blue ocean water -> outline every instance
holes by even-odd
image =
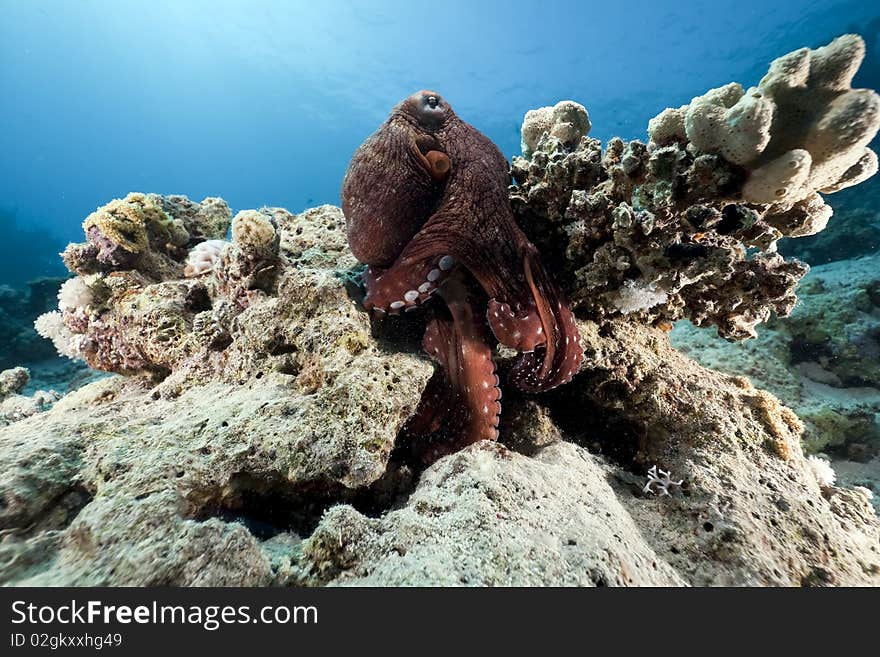
[[[222,196],[235,210],[272,204],[298,210],[320,203],[339,203],[339,185],[352,152],[401,98],[422,87],[442,92],[461,116],[491,137],[509,157],[519,152],[519,126],[526,110],[569,97],[589,108],[595,137],[644,137],[647,120],[667,106],[677,106],[710,88],[733,80],[755,84],[772,59],[797,47],[822,45],[843,32],[858,31],[868,40],[869,54],[857,80],[860,86],[880,87],[879,8],[860,0],[767,1],[739,0],[598,3],[569,0],[538,3],[454,0],[438,3],[406,1],[154,0],[110,1],[0,0],[0,209],[6,233],[0,243],[0,282],[19,282],[43,273],[62,273],[57,254],[67,242],[81,239],[81,220],[97,206],[132,191]]]
[[[0,581],[12,571],[14,578],[64,584],[64,577],[90,577],[93,557],[98,582],[176,582],[180,554],[140,568],[142,551],[173,553],[166,545],[107,525],[83,552],[58,538],[88,534],[92,523],[124,516],[147,496],[137,486],[167,477],[169,454],[180,454],[182,466],[167,490],[181,496],[179,520],[226,530],[235,522],[245,526],[223,536],[245,539],[245,527],[262,546],[266,570],[278,571],[276,583],[296,583],[305,539],[328,506],[346,500],[373,523],[391,503],[379,500],[417,484],[419,469],[396,469],[406,431],[377,443],[392,465],[375,486],[366,481],[351,486],[337,473],[349,466],[335,457],[306,479],[275,472],[286,459],[300,460],[303,441],[287,441],[279,412],[295,422],[334,396],[350,400],[354,408],[381,386],[339,375],[340,359],[326,370],[340,382],[326,395],[310,388],[309,378],[323,382],[322,353],[280,334],[297,321],[281,297],[303,285],[283,277],[277,291],[223,290],[227,268],[205,279],[136,290],[137,272],[68,283],[62,298],[78,297],[78,311],[50,314],[61,353],[85,354],[93,366],[138,374],[133,383],[105,381],[49,411],[54,392],[65,393],[107,374],[60,354],[34,328],[34,317],[58,307],[59,278],[67,275],[57,254],[71,241],[82,241],[82,218],[131,191],[223,197],[234,210],[282,205],[295,212],[321,203],[339,204],[340,184],[354,149],[386,118],[391,106],[418,89],[437,89],[464,119],[486,133],[509,158],[520,152],[520,125],[527,110],[571,98],[590,109],[594,138],[645,138],[648,119],[728,81],[757,84],[770,61],[800,47],[820,47],[845,32],[865,37],[868,52],[854,85],[880,90],[880,6],[864,0],[678,0],[588,2],[583,0],[0,0],[0,432],[5,436],[5,471],[15,471],[12,512],[28,521],[1,534]],[[715,568],[721,582],[835,584],[835,571],[852,558],[852,581],[873,576],[862,527],[869,495],[880,512],[880,177],[826,198],[836,211],[828,230],[809,238],[780,240],[779,248],[816,266],[799,288],[800,302],[788,319],[770,318],[756,338],[743,343],[724,343],[713,328],[696,329],[685,319],[655,324],[671,330],[670,344],[699,363],[736,377],[737,390],[708,372],[723,396],[695,382],[701,372],[673,357],[659,367],[622,329],[618,347],[611,325],[589,328],[593,349],[609,328],[603,357],[588,358],[589,366],[615,360],[611,376],[592,373],[535,402],[544,435],[554,428],[602,470],[610,501],[631,513],[619,516],[632,531],[634,521],[646,542],[632,541],[619,552],[632,564],[654,553],[663,570],[704,584]],[[718,300],[730,316],[743,297],[788,293],[786,286],[747,271],[719,292],[685,298],[711,315]],[[673,458],[691,472],[685,493],[653,502],[639,483],[650,454]],[[762,390],[775,394],[804,421],[803,450],[824,455],[809,462],[822,491],[798,472],[797,421]],[[332,437],[376,451],[370,435],[358,437],[357,419],[397,418],[361,405],[362,414],[344,412],[349,433]],[[528,453],[539,441],[514,435],[506,417],[516,417],[521,397],[504,393],[514,412],[496,422],[507,445]],[[568,557],[599,544],[538,532],[540,550],[557,539],[572,569],[586,560]],[[669,298],[650,283],[649,274],[626,280],[652,308]],[[692,247],[699,255],[702,239],[688,230],[663,252],[669,261]],[[515,478],[496,482],[528,482],[567,462],[545,459],[534,475],[519,467]],[[263,424],[247,424],[246,411],[266,399],[277,409]],[[684,549],[669,545],[657,526],[685,527]],[[812,527],[846,521],[819,545],[811,545]],[[235,469],[214,477],[226,446],[242,437],[231,456]],[[462,346],[459,366],[475,372],[486,364]],[[530,257],[522,261],[536,299],[543,294]],[[745,234],[746,215],[712,200]],[[177,359],[145,358],[142,371],[136,351],[144,346]],[[690,467],[709,456],[722,455],[723,467],[715,470]],[[488,414],[487,392],[465,387],[467,402],[482,401]],[[729,493],[751,496],[728,513],[723,499]],[[221,560],[222,579],[234,583],[236,563]],[[148,409],[135,423],[120,419],[141,402]],[[390,369],[391,382],[409,387],[416,378]],[[10,394],[28,368],[27,397]],[[219,369],[242,374],[242,381],[226,387]],[[213,404],[219,393],[243,391],[232,403]],[[749,474],[773,458],[766,482]],[[680,487],[688,474],[661,462]],[[675,273],[683,279],[709,270],[682,266]],[[440,411],[452,418],[466,415],[454,402]],[[22,440],[48,427],[50,442]],[[564,513],[580,500],[559,498],[554,505]],[[553,348],[578,350],[559,332]],[[666,352],[656,332],[649,342],[661,358]],[[247,352],[266,334],[271,344],[256,345],[261,363]],[[282,324],[264,321],[269,312],[284,311]],[[622,385],[623,366],[631,364],[632,386]],[[349,336],[333,337],[334,348],[350,347]],[[705,483],[717,472],[727,491]],[[129,462],[154,464],[125,474]],[[249,449],[249,465],[239,470],[242,450]],[[717,431],[719,447],[701,451]],[[333,456],[336,442],[313,453]],[[515,529],[516,520],[500,514],[495,518]],[[727,285],[730,271],[707,285]],[[173,370],[161,387],[145,388]],[[609,392],[586,392],[599,381]],[[642,448],[657,435],[659,448]]]

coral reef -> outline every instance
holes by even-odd
[[[870,95],[851,91],[838,54],[857,58],[859,40],[846,37],[827,48],[784,57],[771,67],[759,99],[728,87],[698,102],[712,130],[752,116],[760,129],[696,144],[688,131],[687,110],[653,121],[651,144],[612,139],[604,150],[586,134],[575,105],[531,115],[529,140],[540,127],[531,157],[513,160],[510,205],[560,292],[572,300],[584,366],[569,384],[532,397],[512,387],[499,419],[499,442],[478,441],[425,467],[413,462],[399,436],[433,388],[436,368],[418,347],[426,323],[419,313],[375,318],[365,311],[349,223],[338,208],[325,206],[294,215],[277,207],[231,213],[219,198],[196,204],[180,197],[134,194],[99,210],[86,221],[86,243],[68,246],[63,259],[78,278],[65,284],[57,312],[39,323],[93,367],[120,374],[87,384],[42,411],[0,429],[0,582],[14,584],[139,585],[436,585],[880,585],[880,527],[866,478],[832,464],[838,479],[803,452],[819,420],[799,415],[746,378],[758,369],[782,397],[797,391],[792,369],[826,387],[875,386],[875,262],[853,270],[853,289],[820,268],[806,283],[803,307],[796,307],[794,290],[807,268],[776,253],[776,241],[820,229],[830,213],[815,191],[825,192],[869,172],[860,142],[876,125]],[[770,319],[768,357],[727,373],[708,369],[669,344],[673,321],[684,318],[733,340],[755,335],[755,326]],[[415,143],[428,187],[455,178],[462,155],[440,141]],[[781,155],[801,158],[781,202],[746,198]],[[424,273],[443,270],[450,295],[475,293],[441,252]],[[517,369],[518,349],[490,346],[487,333],[480,358],[495,360],[501,376]],[[809,113],[790,135],[778,123],[798,94]],[[394,260],[401,246],[364,236],[362,247]],[[830,133],[842,138],[837,155],[821,147]],[[644,489],[653,472],[669,494]],[[1,375],[10,391],[20,386],[22,375]],[[805,74],[801,92],[780,83]],[[709,357],[708,337],[690,354]],[[364,199],[389,190],[363,185]],[[429,331],[426,346],[448,344]],[[393,215],[397,228],[414,216]],[[741,162],[751,143],[758,156]]]
[[[880,126],[878,95],[866,90],[851,90],[848,86],[863,54],[863,42],[852,34],[814,51],[803,49],[776,60],[757,89],[745,93],[737,83],[714,90],[677,110],[667,109],[649,123],[650,144],[611,139],[603,153],[600,142],[584,136],[573,148],[545,132],[529,157],[513,158],[511,198],[518,221],[543,253],[556,253],[577,314],[595,319],[629,313],[660,326],[685,317],[698,326],[714,325],[729,340],[754,337],[757,324],[790,313],[796,302],[794,288],[808,268],[802,263],[780,257],[775,246],[780,238],[809,235],[824,228],[832,212],[816,192],[832,192],[865,179],[876,170],[874,155],[866,146]]]
[[[528,459],[497,446],[481,442],[427,469],[405,506],[375,520],[344,504],[330,510],[301,550],[314,583],[427,585],[432,583],[486,585],[578,584],[583,585],[815,585],[880,583],[880,555],[876,543],[880,527],[865,493],[820,485],[799,447],[797,418],[770,395],[752,387],[747,380],[706,370],[668,346],[666,333],[619,321],[597,325],[582,323],[588,361],[575,383],[555,391],[547,404],[562,435],[578,444],[551,441]],[[623,465],[633,455],[641,463],[657,463],[684,480],[681,488],[664,497],[642,492],[648,467],[638,474]],[[594,420],[584,424],[584,413]]]
[[[880,256],[875,255],[852,260],[844,260],[814,267],[799,288],[800,301],[789,318],[770,321],[756,340],[745,343],[726,343],[685,323],[678,323],[671,335],[673,345],[705,366],[728,373],[748,376],[756,386],[770,391],[795,411],[804,424],[803,445],[808,452],[826,454],[831,460],[841,485],[864,487],[874,493],[873,503],[880,510],[880,381],[877,377],[880,354],[877,289],[880,284]]]
[[[143,276],[154,282],[178,276],[182,271],[182,262],[187,254],[187,247],[206,240],[226,238],[232,213],[222,199],[208,198],[199,203],[195,203],[181,196],[162,197],[155,194],[132,193],[123,199],[113,200],[87,217],[82,225],[88,242],[68,245],[61,257],[70,271],[80,276],[136,269]]]
[[[239,212],[232,222],[232,240],[222,247],[215,266],[201,275],[183,278],[182,252],[174,262],[174,278],[152,282],[139,270],[123,270],[114,265],[107,271],[74,279],[78,294],[63,296],[86,301],[86,305],[73,307],[63,302],[54,314],[81,356],[99,370],[146,377],[144,381],[162,381],[154,389],[155,397],[177,397],[190,388],[220,382],[235,386],[252,386],[267,400],[286,400],[267,415],[286,414],[289,418],[278,426],[293,422],[314,428],[306,441],[320,449],[349,451],[343,460],[332,463],[333,479],[356,485],[382,473],[395,433],[415,404],[432,368],[409,354],[386,354],[372,339],[369,320],[355,308],[348,296],[346,270],[356,263],[345,247],[343,219],[338,209],[325,206],[295,216],[278,208]],[[157,254],[150,247],[140,254],[145,267],[151,269],[164,253],[161,243]],[[345,443],[334,447],[322,443],[317,436],[336,432]],[[198,216],[199,205],[171,197]],[[157,206],[170,207],[169,199],[150,195]],[[94,262],[79,261],[87,269],[101,266],[96,254]],[[363,399],[384,399],[384,403],[365,405]],[[213,202],[212,208],[225,208],[225,204]],[[351,474],[349,469],[371,473]]]
[[[29,577],[49,564],[40,560],[60,549],[66,563],[43,573],[44,581],[128,583],[235,583],[267,581],[268,569],[244,562],[262,556],[247,531],[226,517],[264,497],[298,508],[276,522],[313,524],[315,511],[295,500],[304,494],[318,505],[351,498],[383,478],[397,431],[414,409],[433,368],[426,362],[399,349],[389,351],[372,337],[369,319],[354,306],[347,293],[348,271],[356,263],[345,245],[343,217],[338,209],[324,206],[295,217],[278,208],[238,214],[239,226],[215,269],[200,277],[151,282],[141,272],[112,266],[109,271],[82,277],[92,295],[70,295],[89,300],[89,306],[58,311],[84,341],[83,355],[99,367],[132,375],[101,380],[69,395],[51,411],[20,421],[3,439],[2,527],[23,529],[5,535],[4,552],[23,550],[16,577]],[[179,536],[174,566],[156,564],[167,536]],[[251,284],[262,283],[267,256],[276,263],[268,291]],[[145,533],[136,518],[168,530]],[[140,254],[149,269],[159,256],[148,251]],[[127,361],[112,356],[131,353]]]
[[[502,445],[482,442],[436,463],[418,477],[392,456],[396,433],[415,409],[432,371],[402,317],[371,321],[349,299],[355,260],[346,247],[341,211],[327,206],[294,216],[280,210],[261,210],[261,221],[274,226],[279,245],[274,286],[251,297],[249,307],[228,311],[218,269],[186,282],[202,281],[213,309],[189,329],[203,346],[198,354],[169,362],[173,370],[158,383],[152,370],[100,380],[67,395],[51,409],[0,430],[0,564],[0,581],[19,584],[201,585],[329,584],[582,584],[586,585],[685,584],[880,584],[879,523],[870,508],[867,491],[820,486],[799,445],[800,424],[794,414],[744,379],[708,371],[669,347],[667,334],[630,319],[580,323],[587,364],[573,383],[535,400],[511,395],[500,423]],[[666,497],[642,493],[646,474],[655,465],[684,481]],[[145,323],[141,348],[156,335]]]
[[[704,332],[684,324],[677,325],[671,336],[674,345],[706,366],[729,373],[749,376],[756,385],[772,392],[795,411],[805,424],[804,445],[811,452],[827,452],[837,456],[863,461],[880,452],[880,341],[879,298],[875,292],[880,286],[880,255],[836,262],[813,268],[799,288],[800,302],[787,319],[770,321],[756,340],[741,344],[723,343]]]
[[[387,460],[395,432],[378,413],[411,413],[430,372],[427,364],[403,352],[386,353],[386,363],[412,389],[358,390],[377,370],[358,369],[344,384],[328,384],[338,405],[309,403],[286,373],[270,371],[237,381],[171,378],[184,389],[178,395],[144,377],[110,377],[68,394],[48,412],[17,422],[14,431],[0,429],[0,494],[3,498],[0,581],[19,584],[205,585],[326,584],[530,584],[633,585],[731,584],[768,585],[880,583],[879,525],[865,493],[820,485],[799,447],[797,418],[744,379],[708,371],[669,347],[666,333],[622,321],[581,325],[588,357],[587,379],[559,389],[541,403],[547,410],[510,404],[502,422],[502,437],[530,435],[529,457],[485,440],[434,464],[414,483],[411,473]],[[642,493],[648,462],[675,473],[684,482],[665,497]],[[324,288],[335,312],[358,316],[339,287]],[[366,331],[364,352],[378,350],[378,342]],[[364,406],[374,413],[371,423],[358,416]],[[420,374],[415,380],[401,373],[408,365]],[[285,315],[288,321],[310,322],[302,316]],[[337,336],[327,341],[346,353]],[[595,419],[585,427],[583,412]]]

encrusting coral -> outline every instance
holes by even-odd
[[[880,583],[879,523],[865,490],[841,488],[816,473],[800,446],[804,426],[795,413],[742,376],[710,371],[670,346],[668,331],[679,317],[715,327],[727,338],[749,337],[760,322],[793,309],[795,286],[807,267],[774,252],[776,240],[817,228],[828,213],[813,194],[858,178],[851,165],[830,184],[833,155],[812,149],[813,118],[853,112],[846,85],[810,84],[830,78],[847,39],[809,59],[804,105],[810,118],[778,145],[782,154],[799,148],[810,155],[811,168],[794,201],[759,203],[743,195],[755,172],[775,158],[776,119],[756,160],[735,163],[731,145],[702,151],[687,134],[686,112],[652,123],[653,143],[613,139],[605,147],[587,136],[586,114],[569,102],[531,116],[527,143],[542,124],[530,158],[514,158],[510,190],[491,178],[493,226],[527,233],[494,272],[533,275],[536,253],[577,315],[567,319],[584,355],[582,370],[565,385],[536,396],[512,386],[499,419],[497,443],[481,440],[424,468],[401,451],[400,432],[415,415],[435,370],[417,343],[425,325],[419,314],[371,318],[364,306],[416,306],[402,262],[400,296],[382,296],[376,277],[365,296],[341,209],[325,206],[294,215],[278,207],[232,213],[221,200],[133,194],[100,210],[86,222],[86,242],[66,248],[63,259],[77,278],[65,284],[58,311],[40,320],[43,330],[97,369],[124,374],[89,383],[41,412],[0,430],[0,581],[18,584],[208,585],[343,584],[823,585]],[[425,168],[419,217],[426,218],[449,190],[439,183],[478,175],[463,165],[474,151],[439,133],[407,152]],[[357,248],[387,267],[423,227],[411,215],[389,214],[400,240],[364,238]],[[389,190],[367,184],[371,167],[393,164],[380,149],[367,158],[355,202],[386,197]],[[865,104],[857,139],[841,140],[848,162],[877,122]],[[516,350],[480,343],[503,375],[516,367]],[[643,491],[650,468],[671,473],[667,496]],[[477,261],[479,239],[468,232],[455,262]],[[786,111],[785,93],[766,83],[777,120]],[[460,275],[431,258],[425,274],[442,269],[451,285],[465,285]],[[761,115],[763,105],[755,97],[740,104],[743,115]],[[417,191],[397,187],[403,209]],[[488,308],[484,299],[459,308]]]
[[[612,139],[603,152],[599,141],[584,136],[573,148],[545,132],[530,157],[513,158],[511,198],[518,220],[542,252],[556,250],[577,313],[596,319],[637,308],[641,320],[661,325],[686,317],[698,326],[715,325],[721,335],[732,340],[755,336],[755,327],[774,315],[787,316],[796,302],[794,287],[808,269],[802,262],[784,259],[775,249],[779,238],[808,235],[824,228],[832,212],[819,195],[860,182],[876,171],[876,157],[866,146],[880,127],[880,98],[870,90],[850,90],[850,82],[864,54],[864,44],[858,36],[848,34],[815,51],[803,49],[776,60],[758,87],[744,92],[738,83],[715,89],[679,109],[667,109],[649,123],[650,143]]]
[[[154,281],[177,277],[182,270],[181,263],[187,255],[187,246],[206,240],[226,238],[231,217],[228,206],[221,199],[207,198],[200,205],[180,196],[161,197],[155,194],[131,193],[123,199],[116,199],[98,209],[87,217],[82,225],[88,242],[69,245],[62,254],[62,259],[69,270],[82,276],[92,274],[136,269],[139,273]]]

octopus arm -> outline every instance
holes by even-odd
[[[521,252],[523,245],[532,246],[511,219],[495,221],[494,217],[476,219],[476,213],[441,204],[441,208],[429,218],[418,232],[407,244],[393,264],[385,270],[374,269],[367,281],[367,304],[371,307],[386,308],[397,300],[402,300],[409,291],[418,291],[417,304],[439,287],[459,263],[471,271],[489,296],[505,300],[510,299],[517,312],[523,309],[516,302],[529,299],[530,294],[522,270]],[[414,292],[410,297],[417,298]]]
[[[447,232],[456,236],[446,247],[469,270],[490,298],[486,314],[489,326],[500,343],[523,353],[511,373],[511,381],[524,392],[541,392],[568,382],[579,370],[583,354],[576,322],[565,298],[542,264],[538,251],[517,226],[512,216],[496,213],[479,222],[474,222],[471,230],[460,230],[461,223],[447,222]],[[433,217],[423,229],[421,234],[433,229]]]
[[[469,297],[466,283],[456,276],[444,286],[442,293],[450,315],[436,315],[429,321],[423,340],[423,348],[440,366],[430,383],[417,412],[404,429],[414,450],[424,461],[429,462],[479,440],[495,440],[498,436],[497,428],[501,412],[499,383],[482,319],[474,310],[474,304]]]
[[[364,302],[365,307],[388,312],[397,312],[418,306],[437,291],[448,278],[458,263],[459,244],[463,237],[454,228],[452,219],[443,213],[436,213],[428,220],[420,231],[412,238],[392,265],[387,268],[371,267],[365,272],[364,280],[367,292]]]
[[[536,251],[534,247],[524,254],[523,267],[540,321],[541,332],[547,339],[533,351],[522,354],[512,368],[510,375],[511,381],[521,390],[534,393],[551,389],[570,381],[579,370],[583,359],[583,349],[580,343],[580,336],[574,316],[568,305],[540,262]],[[493,312],[490,305],[489,314]]]
[[[388,270],[367,272],[367,306],[395,312],[418,305],[437,290],[459,263],[471,272],[490,298],[486,318],[494,335],[502,344],[524,352],[511,374],[514,384],[526,392],[538,392],[550,389],[569,381],[579,369],[583,353],[574,317],[558,289],[544,269],[537,251],[516,225],[512,217],[491,215],[482,221],[466,221],[461,218],[477,216],[458,210],[441,210],[432,216],[406,247],[398,259]]]

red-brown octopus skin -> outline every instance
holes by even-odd
[[[565,299],[543,268],[537,250],[516,224],[508,199],[508,161],[489,139],[460,119],[438,93],[422,90],[399,103],[381,127],[356,150],[342,184],[342,204],[350,247],[359,261],[368,265],[364,276],[367,292],[363,305],[379,314],[413,310],[437,292],[446,303],[448,311],[438,311],[429,323],[423,344],[427,352],[440,363],[444,375],[430,384],[416,417],[409,422],[407,434],[417,436],[438,432],[443,416],[447,425],[461,425],[460,435],[450,438],[448,449],[432,448],[426,460],[481,439],[497,439],[500,393],[483,320],[500,343],[522,352],[510,372],[510,382],[524,392],[541,392],[568,382],[579,370],[583,354],[575,321]],[[473,289],[470,276],[482,291]]]

